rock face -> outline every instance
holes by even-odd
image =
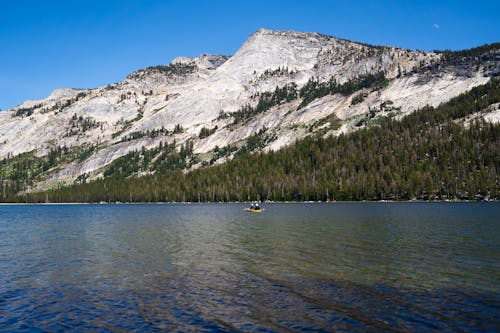
[[[46,99],[26,102],[9,110],[0,112],[0,159],[31,151],[42,157],[55,147],[64,146],[70,149],[96,148],[85,160],[70,161],[47,174],[46,179],[70,181],[85,173],[95,177],[112,161],[133,150],[154,148],[161,143],[175,143],[179,147],[189,141],[201,158],[215,148],[237,145],[261,130],[273,135],[264,149],[277,149],[311,133],[336,134],[369,125],[371,119],[383,116],[400,116],[426,105],[436,106],[478,85],[486,83],[491,76],[499,74],[498,50],[489,51],[488,61],[472,66],[451,65],[444,62],[442,54],[407,50],[395,47],[371,46],[319,34],[261,29],[252,34],[233,56],[213,55],[204,54],[196,58],[178,57],[170,65],[150,67],[130,73],[122,82],[90,90],[70,89],[57,89]],[[301,94],[282,100],[239,121],[234,120],[245,106],[256,107],[261,96],[270,96],[277,88],[292,87],[298,92],[312,80],[319,82],[334,82],[339,85],[355,81],[361,77],[382,72],[387,80],[376,88],[366,87],[351,93],[336,93],[323,95],[304,105]],[[198,135],[203,128],[212,130],[208,136]],[[496,115],[484,115],[485,119],[498,119]]]

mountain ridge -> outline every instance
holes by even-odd
[[[436,106],[478,85],[483,84],[498,73],[498,47],[490,51],[492,59],[478,62],[477,66],[454,66],[444,61],[446,54],[409,50],[386,46],[372,46],[320,34],[259,29],[249,37],[232,56],[202,54],[194,58],[178,57],[168,65],[154,66],[132,72],[121,82],[93,89],[57,89],[46,99],[25,102],[16,107],[0,113],[0,159],[30,152],[42,158],[58,147],[81,151],[95,148],[84,160],[65,161],[37,176],[36,186],[57,186],[71,183],[84,174],[91,179],[102,177],[110,163],[134,150],[153,149],[161,144],[174,144],[177,150],[189,144],[198,160],[188,168],[201,167],[208,162],[221,163],[228,159],[252,137],[265,130],[270,139],[259,149],[276,150],[308,135],[345,133],[364,126],[374,119],[391,115],[400,117],[426,105]],[[346,86],[357,87],[359,80],[383,72],[384,79],[374,85],[360,85],[358,89],[345,91]],[[233,152],[214,161],[214,149],[227,148]],[[305,94],[308,86],[311,103],[304,104]],[[279,96],[288,88],[287,96]],[[235,121],[242,115],[244,122]],[[339,93],[339,87],[344,87],[344,93]],[[376,116],[369,118],[375,109]],[[496,116],[487,119],[497,120]]]

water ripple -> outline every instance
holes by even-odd
[[[453,205],[439,204],[368,204],[302,205],[268,205],[264,214],[245,214],[241,205],[4,206],[0,207],[0,332],[45,331],[55,332],[80,331],[119,332],[125,331],[232,332],[281,332],[285,331],[308,332],[408,332],[471,332],[496,331],[500,326],[499,261],[498,204]]]

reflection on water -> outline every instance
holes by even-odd
[[[494,331],[500,327],[498,312],[500,305],[499,283],[500,205],[496,203],[355,203],[351,204],[285,204],[267,205],[263,214],[244,213],[242,205],[77,205],[51,206],[0,206],[0,331],[45,330],[153,331],[158,330],[199,331],[391,331]]]

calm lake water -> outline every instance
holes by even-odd
[[[0,331],[101,331],[105,332],[142,331],[252,331],[272,332],[295,331],[395,332],[404,331],[420,332],[495,331],[500,330],[500,203],[336,203],[332,204],[268,204],[263,214],[245,213],[241,204],[148,205],[26,205],[0,206]]]

